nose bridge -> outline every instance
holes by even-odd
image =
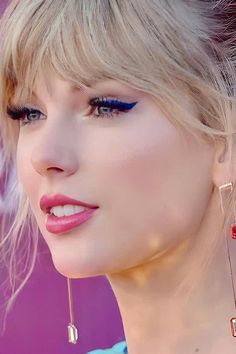
[[[34,142],[34,147],[31,154],[31,161],[34,168],[40,175],[55,173],[72,174],[78,169],[78,163],[76,151],[74,147],[74,139],[72,135],[74,131],[67,120],[60,114],[56,117],[49,116],[49,112],[47,118],[38,132]]]

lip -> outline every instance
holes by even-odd
[[[61,206],[69,204],[72,205],[78,205],[91,209],[96,209],[99,207],[94,205],[93,205],[83,202],[79,200],[73,199],[65,195],[59,194],[56,194],[52,195],[43,195],[40,200],[40,202],[39,204],[42,211],[46,213],[49,213],[51,208],[55,206]]]
[[[47,214],[46,224],[46,228],[48,232],[55,234],[59,234],[71,231],[73,229],[78,227],[82,224],[89,220],[92,217],[95,212],[96,215],[96,209],[88,209],[82,212],[78,213],[68,216],[57,217],[52,214]]]

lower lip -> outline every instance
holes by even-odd
[[[82,212],[74,214],[69,216],[57,217],[51,214],[48,214],[46,222],[46,228],[48,232],[52,233],[57,234],[69,231],[79,226],[84,223],[92,217],[94,213],[98,208],[94,209],[88,209]]]

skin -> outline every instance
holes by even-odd
[[[204,261],[212,254],[211,242],[223,238],[219,232],[222,219],[217,198],[217,186],[229,181],[229,157],[221,143],[210,144],[178,129],[162,112],[150,95],[115,81],[100,82],[86,91],[73,88],[70,83],[64,81],[55,76],[50,77],[50,90],[41,76],[35,91],[36,98],[31,102],[24,102],[32,105],[46,115],[46,119],[21,127],[17,150],[17,165],[19,177],[29,198],[31,207],[43,236],[50,250],[55,267],[62,274],[68,277],[77,278],[105,274],[114,291],[122,316],[129,354],[147,353],[152,354],[188,354],[197,352],[209,354],[235,353],[235,341],[229,333],[229,320],[235,313],[224,244],[217,246],[211,264],[203,270]],[[88,222],[69,232],[58,235],[50,234],[45,227],[45,215],[38,206],[41,195],[59,193],[99,206],[95,216]],[[88,114],[88,99],[103,96],[114,97],[128,102],[139,101],[132,110],[109,119],[91,118]],[[187,301],[183,293],[173,294],[186,275],[197,286]]]

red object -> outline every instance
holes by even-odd
[[[234,337],[236,337],[236,318],[231,318],[230,322],[232,335]]]
[[[55,206],[61,206],[69,204],[72,205],[79,205],[87,208],[94,209],[99,207],[97,206],[88,204],[84,202],[77,200],[71,198],[64,195],[58,194],[56,194],[51,196],[47,195],[44,195],[40,200],[40,206],[41,210],[45,212],[45,213],[49,213],[51,208]]]
[[[58,217],[54,215],[50,214],[47,215],[46,224],[46,229],[50,232],[56,234],[67,232],[74,228],[79,226],[86,221],[91,218],[96,211],[97,207],[96,209],[89,209],[72,215],[66,216]]]
[[[230,232],[232,239],[236,239],[236,223],[232,224],[231,223]]]

